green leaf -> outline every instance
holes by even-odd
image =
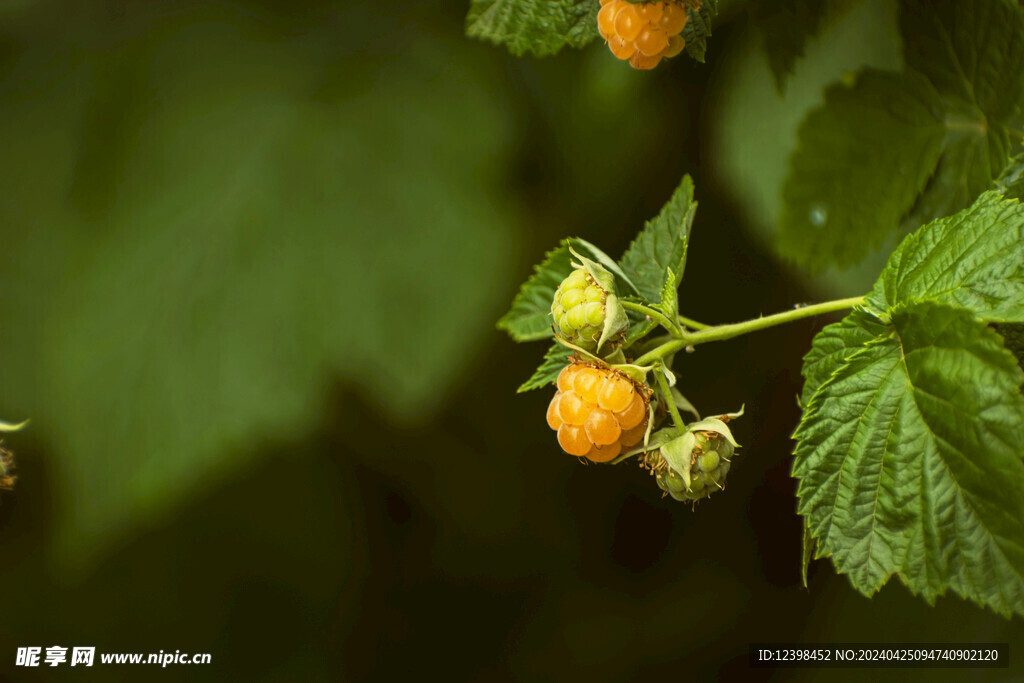
[[[693,198],[693,182],[687,174],[657,217],[645,223],[644,227],[619,261],[622,269],[647,303],[660,303],[662,296],[662,290],[670,272],[677,283],[681,281],[684,270],[690,233],[697,205]]]
[[[820,556],[831,555],[835,566],[865,595],[871,596],[895,574],[914,592],[931,603],[949,589],[1008,617],[1013,611],[1024,615],[1024,459],[1024,399],[1019,391],[1024,374],[997,334],[967,311],[932,301],[896,305],[891,314],[891,333],[864,344],[816,391],[794,436],[798,442],[793,472],[799,479],[799,512],[807,517]]]
[[[804,588],[808,588],[808,571],[809,565],[816,552],[817,543],[810,530],[809,517],[803,517],[802,532],[801,574],[802,584]]]
[[[902,0],[900,20],[906,66],[925,75],[946,98],[967,105],[990,121],[1002,122],[1008,120],[1023,102],[1024,86],[1024,10],[1018,0],[974,0],[970,3],[959,0]]]
[[[656,308],[661,312],[670,320],[676,320],[678,316],[678,284],[674,273],[670,269],[666,274],[663,285],[659,304],[656,304]]]
[[[1024,8],[1010,0],[981,0],[970,2],[912,0],[902,4],[901,22],[906,68],[902,74],[862,73],[850,91],[836,85],[827,92],[824,106],[809,115],[802,127],[783,193],[784,206],[780,222],[780,240],[785,251],[806,267],[819,270],[832,263],[846,267],[857,262],[890,233],[959,211],[973,202],[1004,170],[1011,152],[1009,126],[1013,124],[1022,103],[1024,83]]]
[[[472,0],[466,23],[466,33],[470,36],[506,46],[513,55],[520,56],[529,53],[539,56],[553,55],[566,45],[578,48],[584,46],[597,36],[596,14],[600,7],[598,0]]]
[[[718,0],[703,0],[699,9],[695,10],[688,8],[689,19],[681,34],[685,41],[685,50],[688,55],[700,63],[704,63],[707,46],[707,40],[712,34],[712,21],[718,11]]]
[[[850,265],[857,262],[869,248],[877,246],[900,225],[931,177],[941,154],[945,130],[935,111],[940,105],[938,94],[925,78],[867,69],[861,72],[852,85],[838,84],[826,90],[824,106],[810,113],[800,127],[797,146],[790,159],[790,169],[783,187],[783,205],[779,226],[780,251],[810,270],[820,270],[829,264]]]
[[[551,307],[555,292],[560,283],[572,272],[571,258],[568,241],[563,240],[560,246],[548,252],[542,262],[534,268],[534,272],[522,286],[513,301],[511,309],[497,323],[498,328],[504,330],[517,342],[530,341],[552,337]]]
[[[0,128],[6,162],[0,166],[0,268],[4,273],[0,375],[6,415],[30,415],[52,468],[54,566],[71,573],[85,568],[133,532],[150,530],[170,513],[273,451],[262,446],[268,439],[297,444],[323,420],[329,387],[338,385],[372,403],[395,425],[430,418],[449,403],[455,384],[472,372],[483,333],[480,323],[498,303],[492,283],[508,278],[516,224],[501,169],[514,126],[492,68],[474,59],[475,46],[460,37],[439,37],[425,24],[399,60],[379,60],[369,69],[333,69],[339,47],[336,23],[306,40],[219,2],[172,14],[141,3],[103,35],[90,25],[66,44],[41,33],[39,42],[16,40],[18,69],[0,70]],[[86,49],[78,41],[87,36],[106,45],[104,50]],[[141,30],[146,39],[120,40]]]
[[[568,365],[572,351],[560,343],[554,343],[545,354],[544,360],[531,377],[518,388],[517,392],[520,393],[541,388],[556,382],[558,376],[562,369]]]
[[[987,192],[971,207],[953,216],[932,222],[906,238],[891,256],[866,303],[881,314],[898,302],[927,299],[968,309],[986,321],[1024,321],[1024,259],[1020,255],[1024,242],[1024,206],[1015,200],[1004,200],[997,192]]]
[[[861,0],[798,0],[783,3],[776,0],[757,0],[752,7],[754,19],[763,37],[765,55],[779,91],[783,91],[786,79],[791,75],[797,59],[804,57],[805,46],[808,40],[822,31],[829,22],[837,18]]]
[[[887,333],[884,323],[871,313],[860,309],[855,309],[841,321],[828,325],[815,336],[811,349],[804,357],[802,373],[805,379],[804,387],[800,400],[801,406],[805,408],[818,388],[843,366],[849,357],[874,338]]]

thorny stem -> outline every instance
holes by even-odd
[[[692,333],[684,333],[680,336],[665,343],[637,358],[634,363],[640,366],[650,365],[686,347],[708,342],[725,340],[752,332],[820,314],[842,310],[862,304],[866,297],[860,296],[803,306],[779,313],[743,322],[716,326],[702,329]]]
[[[673,398],[665,376],[665,370],[663,366],[659,366],[655,372],[660,393],[665,403],[672,418],[674,424],[681,433],[686,431],[685,423],[682,419],[675,404],[674,398]]]
[[[666,316],[652,308],[632,302],[626,301],[619,301],[625,310],[631,310],[643,314],[655,321],[663,327],[675,338],[681,338],[684,334],[678,323],[671,320]]]

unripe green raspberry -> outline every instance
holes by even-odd
[[[596,349],[604,328],[607,294],[587,272],[585,268],[576,270],[561,283],[557,289],[552,303],[551,312],[557,332],[568,341],[589,351]]]
[[[731,466],[731,461],[734,451],[733,445],[721,434],[711,431],[695,431],[693,435],[693,446],[689,456],[689,467],[690,487],[685,486],[683,475],[674,471],[660,450],[647,454],[646,465],[655,473],[658,486],[675,499],[681,501],[696,501],[709,496],[713,493],[724,489],[725,480]]]
[[[572,345],[579,347],[587,352],[597,354],[605,343],[612,343],[623,338],[629,324],[625,311],[615,294],[615,277],[609,270],[599,263],[582,256],[570,246],[569,252],[576,260],[571,263],[574,269],[557,287],[551,306],[552,326],[556,335]]]

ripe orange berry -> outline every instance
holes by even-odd
[[[595,446],[606,446],[617,442],[622,431],[620,426],[612,412],[598,408],[595,408],[589,415],[584,425],[587,436]]]
[[[578,395],[585,401],[593,405],[598,404],[598,394],[605,382],[605,376],[594,368],[583,368],[575,374],[572,387],[574,392]]]
[[[621,452],[623,446],[618,442],[603,447],[595,446],[584,456],[592,461],[600,463],[608,462],[618,456]]]
[[[647,407],[643,399],[639,394],[635,394],[630,404],[626,409],[616,412],[615,415],[617,421],[622,430],[628,430],[635,427],[643,421],[647,414]],[[551,428],[557,428],[557,425]],[[549,407],[549,415],[551,411]]]
[[[546,417],[548,425],[551,429],[556,430],[562,425],[562,421],[558,414],[558,405],[562,392],[556,392],[548,407]]]
[[[604,3],[598,14],[598,29],[603,38],[607,39],[611,36],[615,34],[615,30],[614,25],[616,13],[619,8],[616,1],[608,3]]]
[[[688,20],[687,7],[699,8],[700,4],[695,0],[660,0],[644,3],[635,3],[624,0],[601,0],[601,9],[598,14],[598,31],[607,42],[609,48],[617,58],[628,61],[635,69],[653,69],[663,58],[677,56],[686,44],[680,35]]]
[[[658,56],[668,45],[668,37],[666,33],[660,29],[647,27],[642,32],[638,34],[634,41],[637,48],[643,55],[651,57]]]
[[[647,22],[641,18],[640,13],[636,7],[632,4],[628,4],[620,8],[615,17],[614,26],[615,31],[619,37],[626,41],[630,41],[635,39],[645,27]]]
[[[668,58],[674,57],[681,53],[685,46],[685,39],[680,35],[674,35],[669,38],[668,47],[664,50],[663,57]]]
[[[637,70],[650,70],[657,66],[661,59],[661,55],[647,56],[637,51],[629,60],[630,65]]]
[[[584,456],[594,447],[587,437],[583,427],[566,424],[562,424],[558,430],[558,441],[560,445],[569,455]]]
[[[635,427],[631,429],[624,431],[620,438],[620,440],[623,446],[628,448],[634,446],[640,442],[646,433],[647,425],[647,421],[646,419]]]
[[[583,400],[573,391],[567,391],[560,396],[557,410],[559,418],[566,424],[577,426],[582,426],[586,421],[594,407]]]
[[[559,388],[549,404],[546,417],[549,427],[557,431],[559,444],[568,454],[585,457],[596,462],[607,462],[618,456],[623,449],[635,445],[643,436],[646,431],[648,408],[647,390],[611,368],[590,365],[577,361],[561,371],[558,380]]]
[[[664,6],[662,14],[657,23],[659,27],[669,36],[676,35],[680,33],[688,21],[688,14],[682,6],[668,1]]]
[[[605,382],[600,391],[598,398],[598,405],[602,408],[614,412],[620,411],[626,409],[632,401],[635,391],[631,382],[621,376],[611,376]]]
[[[644,4],[638,5],[637,9],[641,18],[648,24],[657,24],[660,20],[663,14],[664,2],[650,2]]]
[[[608,41],[609,47],[612,53],[618,58],[623,60],[627,60],[636,52],[636,48],[632,41],[626,41],[616,35],[612,35]]]
[[[575,364],[570,364],[563,369],[560,373],[557,380],[557,386],[560,391],[570,391],[573,387],[573,381],[577,372],[578,372],[585,367],[583,366]]]

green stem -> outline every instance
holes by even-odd
[[[863,303],[865,298],[861,296],[804,306],[787,311],[743,322],[710,327],[672,340],[650,351],[634,361],[637,366],[649,365],[688,346],[715,341],[721,341],[756,331],[820,314],[843,310]]]
[[[629,301],[619,301],[624,309],[637,312],[647,316],[662,326],[675,338],[679,338],[683,336],[683,332],[677,323],[673,322],[667,317],[661,313],[649,307]]]
[[[679,413],[667,382],[663,366],[659,366],[655,371],[657,381],[661,396],[665,402],[674,424],[680,433],[685,432],[686,426]]]
[[[713,326],[704,324],[685,317],[681,315],[678,316],[678,321],[682,324],[692,329],[697,330],[707,329]]]

